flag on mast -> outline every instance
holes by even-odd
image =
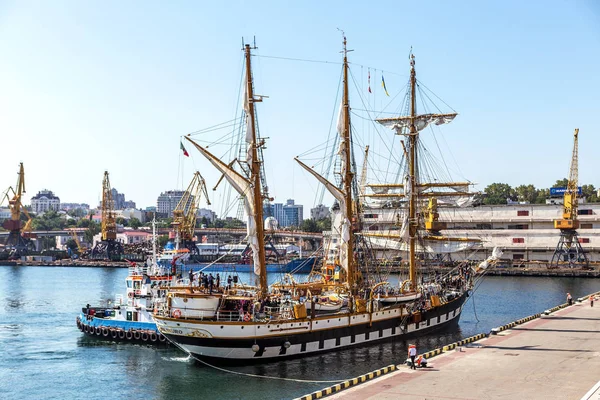
[[[183,154],[184,156],[189,157],[189,154],[185,148],[182,142],[180,140],[180,148],[183,152]]]
[[[371,93],[372,93],[370,85],[370,70],[368,70],[368,92]]]
[[[384,90],[386,95],[389,97],[389,95],[386,87],[384,77],[382,73],[382,86]]]

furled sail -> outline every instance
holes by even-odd
[[[244,206],[247,217],[247,239],[253,253],[254,271],[256,275],[260,275],[260,264],[258,254],[258,245],[257,228],[255,220],[255,215],[252,186],[250,181],[224,163],[217,157],[205,149],[200,146],[188,137],[185,138],[193,144],[202,155],[206,157],[211,164],[222,173],[225,178],[232,186],[244,199]]]
[[[315,177],[318,181],[322,183],[325,187],[334,197],[340,203],[341,217],[336,224],[340,232],[341,240],[340,252],[339,256],[341,265],[347,272],[348,268],[349,256],[347,251],[350,238],[350,223],[349,216],[345,215],[345,196],[344,192],[308,166],[300,161],[298,158],[294,158],[301,166]]]
[[[450,123],[457,115],[457,113],[452,113],[448,114],[426,114],[415,116],[414,121],[415,127],[419,132],[432,123],[439,125]],[[379,119],[375,120],[384,126],[393,129],[398,133],[410,128],[412,118],[409,116],[404,116],[400,117]]]

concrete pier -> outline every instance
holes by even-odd
[[[398,370],[334,394],[328,398],[357,399],[517,399],[579,399],[600,400],[600,304],[598,300],[592,308],[588,298],[581,302],[538,317],[529,317],[530,321],[518,325],[509,324],[488,337],[468,344],[444,348],[440,355],[429,359],[428,367],[410,371],[409,366],[399,365]],[[401,354],[398,361],[404,361],[405,355]]]

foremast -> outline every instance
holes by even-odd
[[[266,298],[268,290],[266,271],[266,261],[264,239],[263,208],[263,197],[261,189],[262,188],[260,174],[262,160],[258,156],[255,126],[255,118],[253,84],[253,80],[251,66],[251,48],[249,44],[245,44],[247,98],[245,108],[247,107],[247,118],[249,118],[246,135],[246,139],[249,147],[248,154],[250,156],[248,160],[250,169],[250,178],[253,192],[254,220],[256,227],[256,232],[257,248],[252,248],[253,252],[258,251],[258,259],[260,271],[259,276],[259,290],[261,298]]]
[[[252,251],[254,264],[254,273],[259,276],[259,298],[265,298],[268,293],[264,236],[263,213],[263,195],[260,175],[262,161],[258,154],[258,149],[263,143],[257,141],[254,103],[261,100],[254,98],[251,64],[251,45],[245,45],[246,75],[246,81],[244,103],[244,108],[246,116],[246,135],[245,139],[248,145],[247,160],[250,177],[243,176],[232,168],[232,164],[226,164],[217,157],[188,137],[185,137],[213,166],[221,172],[223,176],[244,199],[244,207],[248,217],[247,224],[247,233],[248,243]]]

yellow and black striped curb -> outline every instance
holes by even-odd
[[[421,355],[423,358],[428,359],[441,354],[444,352],[451,350],[459,346],[461,346],[481,339],[487,337],[487,334],[481,333],[454,343],[433,350],[422,354]]]
[[[365,382],[377,377],[384,375],[396,370],[396,365],[389,365],[389,366],[376,370],[360,376],[320,390],[314,392],[295,399],[293,400],[310,400],[322,398],[330,395],[336,393]]]
[[[540,317],[542,313],[537,313],[537,314],[526,317],[523,318],[505,325],[495,328],[491,330],[491,334],[496,334],[502,331],[512,328],[516,326],[535,319]],[[561,305],[562,306],[557,306],[559,307],[563,306]]]

